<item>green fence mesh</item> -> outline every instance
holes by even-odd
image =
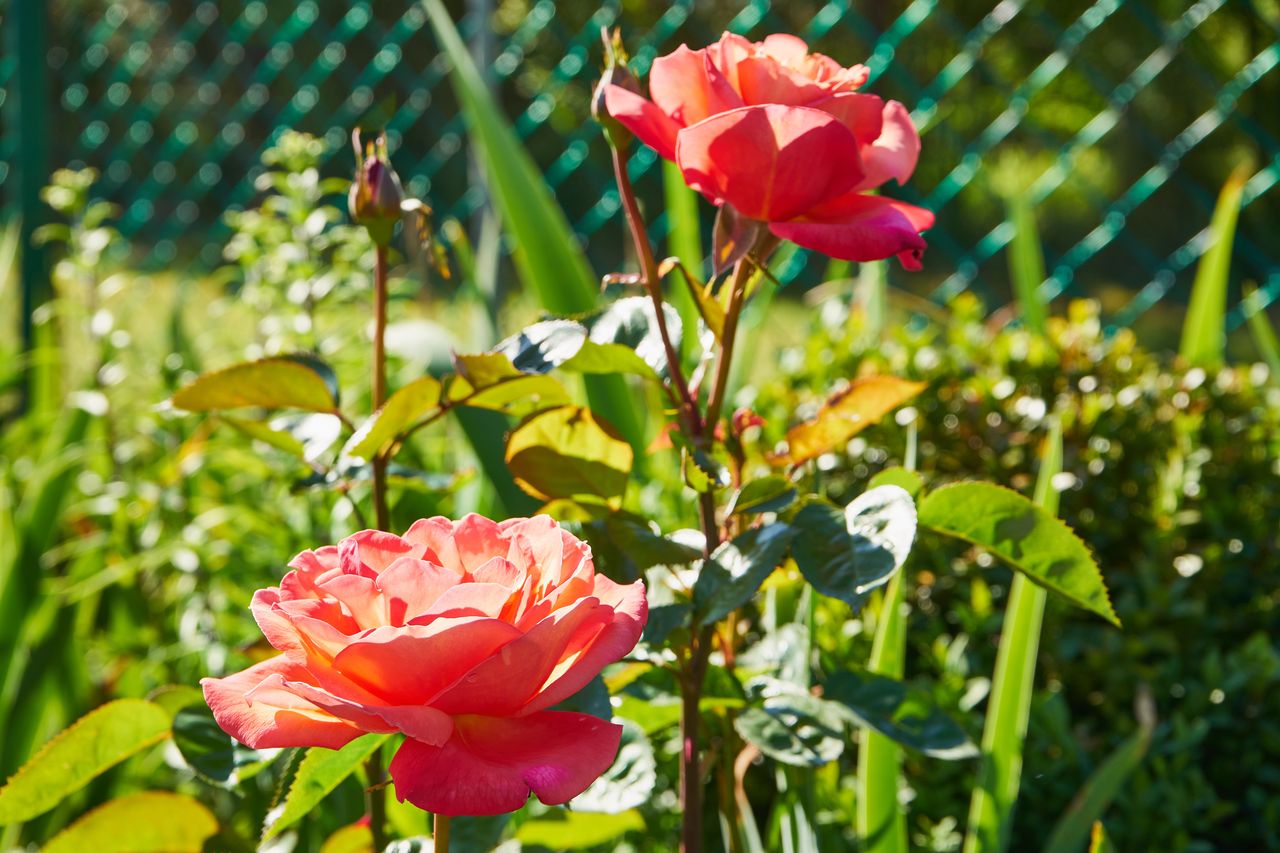
[[[692,2],[469,0],[449,6],[488,72],[493,86],[602,272],[621,264],[622,239],[604,142],[588,116],[588,94],[599,69],[599,28],[620,25],[639,67],[679,44],[703,45],[727,28],[755,38],[774,31],[793,31],[846,64],[861,60],[872,69],[872,91],[907,103],[923,133],[924,153],[917,174],[901,195],[938,212],[924,271],[905,283],[941,300],[971,287],[996,302],[1009,293],[1002,251],[1012,236],[1003,201],[1009,193],[1026,193],[1036,202],[1049,267],[1044,293],[1098,296],[1113,324],[1159,323],[1158,303],[1184,301],[1219,185],[1241,163],[1250,170],[1233,263],[1234,288],[1256,281],[1256,306],[1280,300],[1280,191],[1280,3],[1275,0],[1063,0],[916,0],[912,2]],[[336,175],[349,170],[348,130],[371,113],[385,116],[396,164],[412,192],[427,197],[438,210],[466,219],[484,204],[443,64],[421,7],[408,0],[342,3],[51,0],[47,6],[47,110],[49,163],[93,165],[104,175],[98,192],[122,206],[121,231],[145,251],[144,266],[215,267],[226,232],[221,213],[253,202],[261,152],[287,127],[322,135],[331,145],[327,169]],[[0,193],[13,211],[16,137],[11,107],[6,104],[0,142]],[[657,158],[642,149],[630,164],[650,210],[660,210]],[[819,279],[822,262],[802,255],[786,273],[803,282]],[[12,49],[0,61],[0,102],[12,88],[18,71]],[[1240,325],[1245,305],[1237,299],[1230,323]]]

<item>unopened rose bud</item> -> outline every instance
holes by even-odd
[[[360,134],[358,128],[352,135],[356,156],[356,174],[349,192],[348,200],[350,216],[355,223],[364,226],[376,244],[384,247],[390,244],[396,222],[400,219],[403,196],[399,179],[390,165],[385,134],[379,134],[375,141],[366,143],[362,152]]]
[[[605,92],[608,86],[616,86],[639,95],[640,89],[638,81],[626,66],[626,53],[622,45],[620,33],[616,30],[611,34],[603,27],[601,32],[604,45],[605,69],[593,92],[591,111],[594,118],[601,124],[612,147],[621,148],[629,144],[632,138],[631,132],[609,115],[605,101]]]
[[[739,437],[750,427],[763,427],[766,422],[762,417],[750,409],[744,407],[736,410],[732,416],[732,428],[735,435]]]

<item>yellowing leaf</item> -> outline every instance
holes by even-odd
[[[514,430],[507,441],[506,461],[518,484],[531,494],[545,500],[583,496],[618,497],[623,493],[633,461],[633,450],[613,427],[587,409],[574,406],[564,406],[534,415]]]
[[[842,446],[862,430],[875,423],[922,391],[926,384],[887,376],[874,376],[857,380],[828,398],[814,419],[793,427],[787,434],[789,453],[775,460],[783,464],[799,464]]]
[[[329,367],[315,357],[298,355],[270,358],[239,364],[201,376],[174,394],[170,401],[174,407],[190,411],[212,411],[244,407],[291,408],[317,412],[336,412],[338,405],[337,391],[333,373]]]
[[[385,404],[358,428],[345,445],[342,452],[343,457],[368,461],[383,451],[407,428],[437,408],[441,397],[441,383],[432,376],[424,376],[399,389],[388,398]]]
[[[153,791],[129,795],[111,800],[87,814],[61,832],[43,847],[44,853],[82,853],[89,850],[95,853],[200,853],[206,840],[217,832],[218,824],[214,816],[200,803],[188,796],[167,792]]]

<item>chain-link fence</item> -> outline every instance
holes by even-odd
[[[588,96],[599,67],[599,29],[620,25],[639,68],[680,43],[703,46],[726,28],[755,38],[774,31],[795,32],[845,64],[861,61],[871,68],[870,90],[908,104],[925,140],[921,165],[902,196],[938,212],[923,272],[908,283],[941,299],[970,287],[996,301],[1009,293],[1002,250],[1012,236],[1003,201],[1010,192],[1026,193],[1036,203],[1050,271],[1045,293],[1098,295],[1114,324],[1131,324],[1161,300],[1184,301],[1219,185],[1241,163],[1249,170],[1233,265],[1233,327],[1242,321],[1241,283],[1255,280],[1260,305],[1280,298],[1280,71],[1280,4],[1273,0],[1039,0],[915,0],[911,2],[678,2],[671,5],[612,0],[469,0],[450,4],[500,98],[602,272],[622,264],[618,208],[603,141],[589,117]],[[466,219],[485,203],[469,162],[464,129],[423,9],[411,0],[339,3],[220,0],[55,0],[38,6],[44,41],[37,52],[13,23],[20,0],[6,0],[3,11],[9,45],[0,66],[0,97],[5,103],[0,149],[0,191],[10,212],[19,205],[14,180],[25,165],[15,107],[24,76],[44,127],[42,153],[50,167],[82,163],[102,170],[99,192],[121,205],[120,230],[144,250],[143,267],[218,265],[225,210],[253,203],[260,155],[285,127],[310,131],[330,142],[329,172],[349,171],[348,133],[361,120],[387,125],[397,167],[412,192],[427,197],[438,210]],[[652,152],[635,153],[631,165],[650,210],[658,210],[661,183]],[[818,280],[821,260],[801,256],[786,273],[805,282]]]

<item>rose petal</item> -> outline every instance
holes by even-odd
[[[893,177],[901,186],[909,179],[917,164],[921,147],[919,136],[905,107],[900,102],[890,101],[883,106],[882,129],[871,145],[863,147],[861,152],[866,172],[864,179],[858,186],[859,190],[876,187]]]
[[[307,677],[306,670],[279,656],[223,678],[207,678],[200,680],[204,696],[220,727],[241,742],[253,748],[303,747],[320,746],[337,749],[361,734],[361,728],[322,710],[314,704],[286,690],[263,690],[250,705],[245,695],[272,676],[302,679]]]
[[[461,575],[454,571],[424,560],[408,557],[400,557],[378,576],[375,583],[387,604],[387,618],[390,625],[403,625],[415,617],[427,612],[440,596],[460,583]]]
[[[885,109],[885,102],[878,96],[856,93],[840,93],[815,102],[809,106],[829,113],[851,131],[861,147],[861,153],[865,168],[869,168],[866,162],[867,149],[882,135]]]
[[[505,554],[507,546],[503,539],[501,530],[495,522],[472,512],[456,523],[454,529],[454,541],[462,568],[466,573],[472,573],[490,561],[494,555]]]
[[[454,735],[442,746],[431,746],[409,738],[397,752],[389,767],[398,798],[425,810],[450,816],[503,814],[523,807],[531,792],[547,805],[563,804],[589,787],[615,760],[623,727],[585,714],[546,711],[520,718],[456,717]]]
[[[390,706],[381,703],[354,685],[347,684],[340,688],[343,696],[310,684],[285,680],[281,683],[287,689],[333,715],[349,721],[368,732],[388,732],[397,731],[422,742],[437,745],[444,743],[451,735],[453,729],[452,718],[427,705]]]
[[[455,571],[461,575],[463,571],[454,540],[454,523],[446,518],[437,516],[416,521],[404,535],[405,540],[424,549],[422,557],[443,567]]]
[[[717,113],[743,106],[743,101],[725,79],[705,50],[692,51],[684,44],[673,52],[654,60],[649,75],[650,96],[654,104],[679,126],[689,126]]]
[[[687,184],[701,192],[716,204],[729,203],[745,217],[764,221],[787,220],[801,215],[817,204],[845,193],[862,178],[857,142],[851,133],[828,113],[809,108],[768,105],[741,108],[717,115],[679,132],[676,157]]]
[[[665,159],[674,161],[676,135],[681,126],[664,113],[651,101],[635,93],[611,84],[605,87],[605,106],[610,117],[614,118]]]
[[[447,617],[476,616],[498,619],[501,615],[507,602],[514,592],[510,587],[500,584],[475,582],[460,584],[450,589],[440,596],[425,613],[411,620],[409,624],[428,624],[437,619]]]
[[[558,611],[535,625],[520,638],[503,647],[501,653],[490,657],[477,665],[460,680],[431,701],[434,707],[451,714],[478,714],[500,716],[514,714],[534,698],[564,656],[587,642],[613,620],[613,610],[592,597],[582,599],[570,607]]]
[[[426,703],[521,635],[513,626],[497,620],[472,617],[436,619],[428,625],[412,625],[374,629],[354,640],[335,656],[332,666],[340,673],[392,705],[405,705]]]
[[[928,211],[883,197],[850,193],[843,197],[813,210],[804,218],[770,224],[771,231],[779,237],[839,259],[858,261],[880,260],[897,255],[906,269],[919,269],[920,257],[927,245],[918,232],[931,226],[933,217]]]
[[[647,618],[647,603],[644,584],[641,580],[628,585],[619,585],[602,576],[596,576],[596,596],[613,609],[613,619],[587,646],[572,657],[562,659],[533,699],[524,708],[521,713],[531,713],[550,707],[579,691],[606,666],[619,660],[634,648],[639,640]]]
[[[802,39],[794,35],[785,33],[777,33],[766,36],[759,46],[760,50],[777,61],[789,65],[801,62],[809,55],[809,49],[807,43]]]
[[[743,59],[738,65],[739,84],[744,102],[751,105],[778,104],[800,106],[809,104],[826,96],[826,89],[810,78],[781,64],[774,58],[763,54]]]

